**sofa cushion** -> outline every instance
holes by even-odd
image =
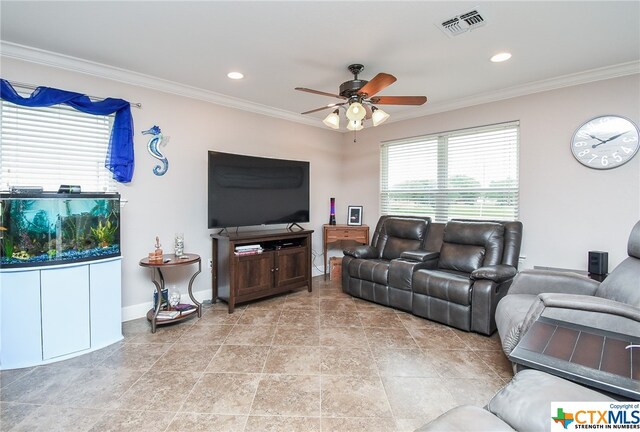
[[[406,218],[397,218],[391,217],[385,220],[378,238],[377,248],[381,251],[380,256],[384,259],[390,260],[399,258],[403,251],[421,249],[427,235],[429,228],[429,222],[422,219]]]
[[[485,255],[485,249],[481,246],[456,244],[452,243],[443,243],[440,252],[440,259],[438,265],[439,268],[469,273],[483,266]]]
[[[498,223],[485,222],[449,221],[445,227],[442,247],[440,251],[440,260],[438,264],[439,268],[469,273],[483,266],[500,264],[502,260],[504,237],[504,226]]]
[[[497,432],[504,431],[514,431],[509,425],[488,411],[477,406],[465,405],[460,405],[446,412],[427,424],[415,430],[415,432],[423,432],[432,431],[437,432],[472,431],[493,431]]]
[[[640,284],[638,280],[640,273],[640,259],[630,256],[617,266],[601,284],[596,291],[595,296],[604,298],[633,306],[640,309]]]
[[[473,281],[467,276],[439,270],[419,270],[414,273],[413,278],[412,285],[414,293],[423,294],[432,297],[463,305],[470,305],[471,299],[471,288]]]
[[[359,279],[386,285],[388,280],[389,261],[380,259],[353,259],[348,266],[348,271],[350,276]]]
[[[615,400],[595,391],[555,376],[535,370],[529,369],[520,372],[488,402],[487,409],[515,429],[522,432],[532,431],[549,431],[551,427],[550,402],[555,401],[559,402],[566,401],[578,402],[595,401],[613,401]]]

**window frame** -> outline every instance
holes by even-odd
[[[83,192],[117,192],[117,183],[105,165],[115,115],[96,115],[84,113],[64,104],[59,104],[48,107],[29,107],[17,105],[0,99],[0,189],[8,190],[12,187],[28,186],[41,187],[45,190],[57,191],[61,184],[80,185]],[[46,158],[51,158],[50,164],[41,161]]]
[[[519,163],[520,147],[520,121],[510,121],[501,123],[442,132],[415,137],[382,142],[380,149],[380,177],[379,202],[381,214],[399,214],[431,217],[433,222],[446,222],[452,219],[505,220],[517,220],[519,216],[520,202]],[[454,188],[450,185],[453,173],[466,163],[475,163],[473,152],[466,150],[467,156],[460,151],[467,145],[479,145],[486,151],[500,152],[500,146],[508,146],[494,163],[504,164],[505,179],[496,179],[496,183],[503,182],[503,186],[492,186],[478,182],[478,187],[469,187],[462,178],[462,187]],[[415,187],[408,186],[404,189],[395,189],[388,184],[404,176],[406,183],[413,182]],[[469,200],[476,196],[476,202],[464,209],[459,205],[455,206],[454,195],[464,203],[464,197]],[[388,164],[400,164],[404,156],[407,165],[404,173],[398,174],[398,167]],[[470,183],[474,178],[467,176],[466,181]],[[481,202],[480,211],[474,206]],[[495,197],[493,203],[486,197]],[[507,199],[508,205],[500,204]],[[468,138],[469,143],[461,143]],[[514,185],[509,185],[507,181],[512,181]],[[394,196],[398,198],[393,205]],[[489,176],[482,178],[485,182]]]

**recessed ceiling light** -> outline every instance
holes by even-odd
[[[502,62],[508,60],[512,57],[511,53],[505,52],[500,53],[496,54],[490,58],[490,61],[495,63]]]
[[[234,80],[239,80],[244,78],[244,76],[242,73],[238,72],[231,72],[227,74],[227,77]]]

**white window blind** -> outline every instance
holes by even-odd
[[[80,185],[83,191],[97,192],[116,191],[115,183],[110,172],[104,167],[113,120],[113,116],[102,116],[83,113],[65,105],[37,108],[19,106],[6,101],[1,101],[0,124],[0,188],[5,190],[13,186],[42,186],[45,191],[57,191],[60,184]]]
[[[517,122],[470,129],[384,143],[381,148],[381,214],[413,215],[430,216],[435,222],[445,222],[453,218],[505,220],[514,220],[518,218],[519,204],[518,160],[519,148],[519,127]]]

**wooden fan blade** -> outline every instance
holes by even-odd
[[[370,97],[376,94],[388,86],[394,83],[397,79],[392,75],[384,73],[379,73],[363,87],[358,91],[358,94],[366,94],[365,98],[366,97]]]
[[[340,103],[338,104],[333,104],[330,106],[326,106],[319,108],[311,110],[304,112],[300,113],[303,115],[320,111],[331,108],[335,108],[339,106],[344,105],[344,103]]]
[[[339,95],[320,91],[307,88],[300,87],[296,87],[295,90],[311,93],[321,95],[338,98],[343,99],[347,99],[346,97]]]
[[[368,104],[364,104],[364,106],[366,113],[365,119],[371,119],[372,115],[373,112],[371,108]]]
[[[427,97],[423,96],[381,96],[379,97],[375,97],[370,99],[370,103],[378,105],[376,104],[403,105],[422,105],[427,102]]]

